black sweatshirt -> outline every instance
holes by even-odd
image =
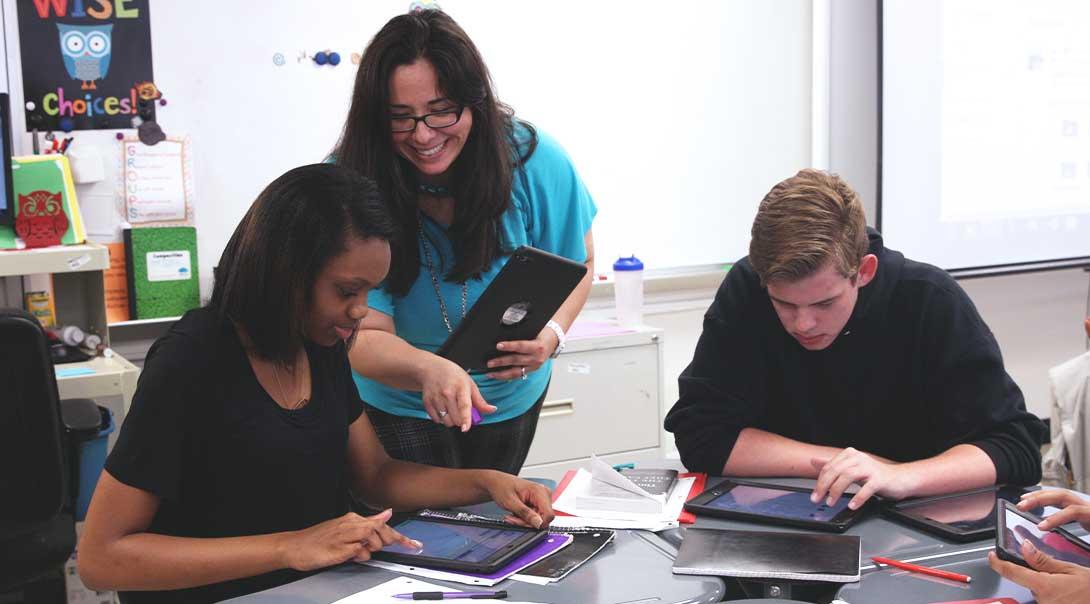
[[[665,428],[673,433],[683,462],[688,469],[720,475],[742,429],[752,427],[811,444],[854,448],[901,462],[931,458],[961,443],[973,444],[983,450],[995,464],[998,483],[1033,484],[1041,479],[1039,443],[1046,431],[1044,423],[1026,410],[1021,391],[1005,371],[997,342],[963,289],[947,274],[936,267],[908,260],[901,253],[884,248],[879,232],[870,229],[870,252],[879,257],[876,278],[860,290],[857,304],[841,335],[824,351],[807,351],[783,328],[747,257],[729,271],[704,319],[703,330],[692,361],[679,378],[679,400],[666,417]]]

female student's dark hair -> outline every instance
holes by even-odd
[[[304,341],[303,326],[317,276],[331,259],[346,250],[348,237],[375,238],[390,241],[395,238],[396,227],[381,194],[373,181],[345,168],[331,164],[314,164],[291,169],[265,188],[240,222],[227,244],[214,272],[215,282],[211,301],[224,319],[229,319],[243,328],[259,356],[287,363],[293,362]]]
[[[416,201],[418,179],[412,166],[395,152],[390,129],[390,78],[396,68],[426,58],[435,68],[440,88],[449,99],[473,112],[473,128],[452,168],[451,193],[456,201],[450,233],[456,258],[448,279],[457,283],[479,274],[502,254],[499,230],[501,215],[509,208],[514,170],[531,156],[537,144],[536,132],[529,123],[519,121],[529,132],[529,141],[515,141],[514,111],[496,99],[488,70],[474,44],[455,21],[440,10],[423,10],[392,18],[371,40],[361,60],[355,82],[352,102],[341,137],[333,154],[337,162],[375,179],[391,204],[402,236],[393,256],[387,287],[394,295],[404,295],[418,276],[420,265],[416,234],[420,221]]]

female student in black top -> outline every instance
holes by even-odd
[[[189,312],[149,351],[132,405],[94,494],[80,545],[79,570],[84,583],[97,590],[121,590],[124,602],[210,602],[265,589],[299,578],[306,572],[350,560],[364,560],[388,543],[411,542],[389,527],[390,510],[366,518],[349,512],[349,491],[371,505],[404,509],[453,506],[492,498],[512,513],[510,520],[539,527],[553,519],[547,491],[541,486],[492,470],[452,470],[393,460],[385,452],[374,433],[352,380],[346,352],[367,309],[367,292],[387,275],[394,225],[373,182],[337,165],[323,164],[291,169],[262,192],[236,229],[218,264],[211,304]]]

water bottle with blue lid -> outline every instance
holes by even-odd
[[[620,258],[613,264],[614,276],[614,290],[618,324],[624,327],[634,328],[642,325],[643,286],[643,263],[634,256]]]

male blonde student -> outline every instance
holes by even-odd
[[[880,233],[867,227],[859,196],[840,177],[814,170],[804,170],[775,186],[763,199],[753,225],[749,256],[732,266],[708,311],[692,362],[679,378],[680,398],[666,418],[665,428],[673,433],[683,462],[689,469],[733,476],[786,476],[818,478],[812,499],[837,499],[852,483],[859,487],[849,506],[855,509],[875,494],[896,498],[943,493],[1000,483],[1033,484],[1040,479],[1039,439],[1044,435],[1044,423],[1027,411],[1020,390],[1005,371],[997,342],[964,291],[947,273],[886,248]]]

